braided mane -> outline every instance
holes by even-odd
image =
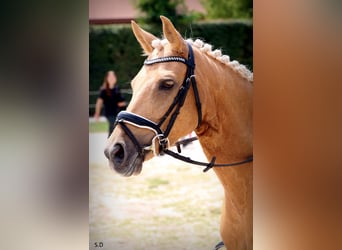
[[[230,57],[227,55],[222,55],[222,51],[218,49],[212,50],[213,46],[207,43],[205,43],[201,40],[197,38],[194,42],[192,39],[187,39],[186,41],[190,43],[192,45],[198,48],[204,53],[207,55],[228,66],[234,71],[250,82],[253,82],[253,74],[246,66],[241,64],[237,61],[236,60],[230,61]],[[169,42],[165,39],[156,39],[152,41],[152,47],[158,50],[160,50]]]

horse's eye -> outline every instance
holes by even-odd
[[[161,90],[167,90],[171,89],[174,85],[174,81],[170,80],[163,80],[165,81],[161,81],[159,87]]]

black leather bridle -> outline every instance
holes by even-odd
[[[186,75],[180,88],[171,105],[158,123],[156,123],[146,118],[131,112],[121,111],[117,116],[115,126],[120,125],[121,127],[132,141],[136,148],[139,156],[144,156],[145,151],[152,151],[156,155],[160,155],[167,154],[173,157],[186,162],[202,166],[206,166],[204,172],[215,166],[221,167],[226,166],[233,166],[242,164],[253,161],[253,156],[243,161],[226,164],[215,164],[216,157],[214,156],[210,162],[210,163],[195,161],[189,158],[169,150],[169,141],[168,136],[183,105],[191,85],[193,89],[198,115],[198,122],[197,127],[200,127],[202,120],[202,113],[201,104],[198,91],[194,73],[195,68],[194,55],[191,45],[187,42],[188,50],[188,59],[182,57],[176,56],[161,57],[148,60],[147,58],[144,63],[146,65],[152,65],[157,63],[174,62],[179,62],[185,64],[187,67]],[[152,140],[151,145],[147,146],[142,146],[131,131],[126,124],[134,125],[133,126],[150,130],[156,134]],[[170,119],[164,132],[161,128],[162,125],[170,115]]]

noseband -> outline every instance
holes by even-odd
[[[144,61],[144,65],[152,65],[157,63],[178,62],[185,64],[187,67],[186,75],[180,88],[171,105],[158,123],[156,123],[146,118],[131,112],[125,111],[121,111],[117,116],[115,126],[120,125],[125,132],[134,144],[140,157],[144,155],[145,151],[152,151],[154,155],[162,155],[167,154],[182,161],[207,167],[203,170],[206,171],[215,166],[231,166],[243,164],[252,161],[252,157],[240,162],[225,164],[215,164],[216,157],[213,157],[210,163],[198,162],[169,150],[169,141],[168,136],[185,101],[189,89],[191,84],[193,89],[198,116],[197,128],[200,127],[202,120],[202,113],[201,104],[198,91],[194,73],[195,68],[194,55],[191,45],[187,42],[188,50],[188,59],[182,57],[176,56],[161,57]],[[126,124],[129,124],[136,127],[150,130],[155,133],[150,145],[146,146],[141,145]],[[162,124],[164,123],[170,115],[170,119],[164,132],[161,128]]]

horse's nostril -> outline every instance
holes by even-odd
[[[107,159],[109,159],[110,156],[108,148],[107,147],[104,151],[104,153]]]
[[[125,152],[123,146],[120,144],[115,144],[113,148],[113,150],[111,154],[114,160],[118,163],[122,162],[125,156]]]

